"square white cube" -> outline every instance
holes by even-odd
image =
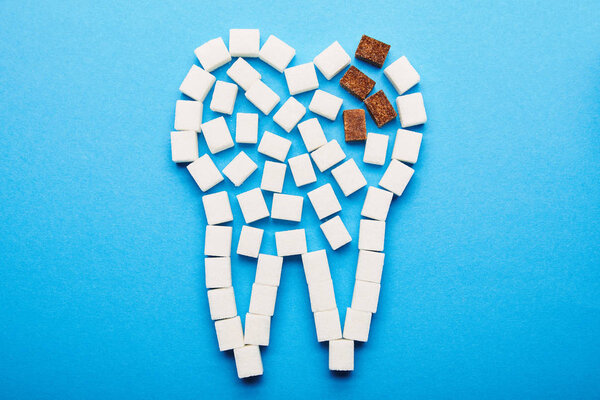
[[[242,58],[238,58],[226,72],[227,75],[238,85],[244,90],[247,91],[256,81],[261,79],[261,74],[255,69],[245,60]]]
[[[385,134],[372,133],[368,133],[365,145],[364,155],[363,158],[363,162],[370,164],[379,165],[384,165],[386,160],[387,148],[389,140],[389,136]]]
[[[172,161],[178,163],[195,161],[198,157],[199,153],[198,148],[198,135],[196,131],[171,131],[171,147]]]
[[[297,187],[300,187],[317,181],[317,180],[308,152],[300,155],[293,157],[288,160],[294,181]]]
[[[271,317],[262,315],[247,313],[245,319],[244,343],[248,344],[264,346],[268,346],[270,337],[270,329]]]
[[[280,193],[282,190],[285,178],[285,173],[287,168],[286,164],[267,160],[264,165],[262,178],[260,187],[262,190]]]
[[[283,257],[265,254],[259,254],[257,264],[255,279],[255,283],[272,286],[279,286],[283,262]]]
[[[175,120],[174,125],[175,131],[193,131],[200,132],[202,122],[203,106],[202,102],[197,101],[179,100],[176,103]]]
[[[200,67],[193,65],[182,82],[179,89],[182,93],[197,101],[203,102],[216,80],[214,76]]]
[[[273,121],[276,123],[288,133],[294,128],[306,113],[306,108],[299,102],[293,97],[290,97],[273,116]]]
[[[332,280],[327,280],[325,281],[319,281],[308,285],[309,295],[311,306],[312,313],[316,312],[329,310],[337,308],[336,303],[333,284]]]
[[[347,308],[347,309],[343,333],[343,337],[346,339],[363,342],[367,342],[369,334],[371,320],[372,314],[369,312]]]
[[[298,124],[298,129],[300,133],[305,146],[308,152],[311,152],[326,144],[327,140],[324,133],[322,128],[317,118],[312,118]]]
[[[314,312],[314,318],[318,342],[333,340],[342,338],[341,325],[338,310],[337,308],[330,310]]]
[[[240,236],[238,241],[237,254],[255,258],[259,256],[260,249],[264,232],[265,230],[245,225],[244,225],[241,230]]]
[[[422,95],[421,93],[414,93],[406,95],[400,96],[396,99],[398,115],[401,123],[402,128],[404,128],[424,124],[427,120],[427,118]]]
[[[274,192],[271,211],[271,218],[274,219],[284,220],[296,222],[300,222],[302,215],[303,197],[294,195],[275,193]]]
[[[215,321],[215,328],[220,352],[221,351],[225,351],[240,348],[244,346],[242,325],[240,316],[236,316],[232,318]]]
[[[307,193],[309,199],[317,215],[320,220],[341,211],[341,206],[330,184],[328,183]]]
[[[202,132],[210,152],[215,154],[234,146],[234,144],[228,127],[224,118],[221,116],[202,124]]]
[[[255,144],[259,141],[257,139],[258,133],[258,114],[254,113],[236,113],[236,142],[239,143]]]
[[[235,317],[237,315],[237,311],[233,287],[227,287],[225,288],[221,288],[208,290],[207,294],[211,318],[213,320],[217,320]]]
[[[295,49],[290,46],[274,35],[270,35],[263,45],[259,52],[259,58],[264,62],[277,70],[282,73],[287,66],[288,66],[295,54]]]
[[[385,221],[362,219],[360,221],[358,248],[361,250],[384,251],[385,229]]]
[[[226,191],[222,191],[202,196],[202,200],[208,225],[214,225],[223,223],[233,221],[233,217],[229,200],[228,195]]]
[[[330,80],[347,66],[350,64],[351,58],[345,51],[337,41],[335,41],[329,46],[315,57],[313,61],[315,65],[327,80]]]
[[[264,285],[255,283],[252,286],[249,310],[250,313],[255,314],[269,316],[273,316],[276,301],[277,291],[277,286]]]
[[[242,193],[236,196],[246,224],[268,217],[269,213],[264,197],[260,188],[255,188]]]
[[[237,94],[238,88],[236,84],[223,81],[217,80],[211,101],[210,105],[210,109],[215,112],[231,115],[233,111]]]
[[[400,96],[415,85],[420,82],[420,76],[405,56],[402,56],[384,69],[384,74],[394,87]]]
[[[245,97],[264,114],[268,115],[279,102],[280,98],[274,91],[263,82],[260,80],[256,80],[245,93]]]
[[[358,260],[356,274],[356,280],[358,280],[376,283],[380,283],[381,281],[382,271],[384,263],[385,255],[384,253],[365,250],[359,250]]]
[[[317,89],[319,85],[313,62],[303,64],[285,69],[284,73],[289,91],[290,95],[294,95]]]
[[[324,145],[320,147],[311,153],[312,158],[320,172],[323,172],[332,167],[336,164],[343,160],[346,156],[344,152],[335,138]]]
[[[377,220],[384,221],[386,220],[394,193],[375,187],[369,186],[361,212],[361,216]]]
[[[335,120],[343,102],[343,99],[322,90],[316,90],[311,101],[309,105],[309,110],[316,114],[320,115],[330,120]]]
[[[350,195],[365,186],[366,186],[367,182],[362,173],[353,159],[350,159],[332,170],[332,174],[342,191],[346,197]]]
[[[377,308],[380,290],[380,284],[378,283],[356,280],[353,293],[351,308],[356,310],[367,311],[373,313],[377,312]]]
[[[331,280],[331,276],[326,251],[324,250],[319,250],[302,254],[302,262],[307,284],[310,285],[323,281],[327,281]]]
[[[240,57],[257,58],[260,48],[260,33],[259,29],[230,29],[229,34],[229,52],[232,57]]]
[[[352,241],[352,239],[343,222],[339,216],[336,216],[331,219],[321,224],[320,227],[332,249],[332,250],[336,250],[346,244]]]
[[[354,341],[345,339],[340,339],[329,341],[329,370],[334,371],[354,371]]]
[[[286,159],[288,153],[291,146],[291,141],[285,138],[265,130],[258,147],[258,152],[282,162]]]
[[[230,257],[207,257],[205,260],[205,281],[207,289],[231,287],[232,286],[231,265],[231,261]]]
[[[392,159],[379,182],[379,186],[390,191],[398,196],[402,195],[414,172],[412,168],[399,161]]]
[[[257,164],[243,151],[240,151],[232,160],[228,165],[223,168],[223,174],[237,187],[241,185],[257,168]]]
[[[224,179],[220,172],[208,154],[205,154],[187,166],[188,171],[192,176],[194,180],[202,191],[205,192],[209,190],[217,184],[224,180]]]
[[[307,252],[306,238],[304,229],[294,229],[296,230],[291,230],[276,232],[275,234],[277,253],[278,256],[287,256],[303,254]]]
[[[247,345],[242,347],[236,348],[233,351],[236,364],[236,368],[239,379],[242,379],[255,376],[259,376],[263,374],[263,366],[259,347],[254,345]]]
[[[231,253],[232,233],[232,226],[207,225],[205,231],[205,247],[204,254],[207,256],[230,257]]]
[[[392,158],[395,159],[413,164],[417,162],[417,161],[422,140],[422,133],[402,129],[398,129],[392,153]]]
[[[194,50],[195,54],[203,68],[208,72],[212,71],[231,61],[231,56],[221,37],[219,37],[208,41]]]

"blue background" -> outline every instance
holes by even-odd
[[[304,396],[438,398],[600,398],[600,101],[600,5],[599,1],[367,2],[262,2],[222,3],[89,1],[61,2],[7,0],[0,3],[0,317],[0,399],[163,398],[299,398]],[[327,369],[327,347],[317,343],[300,259],[286,259],[268,348],[263,351],[264,377],[245,383],[237,379],[232,355],[218,352],[203,282],[203,240],[205,220],[200,192],[184,168],[171,163],[169,138],[179,86],[194,59],[193,49],[214,36],[228,40],[228,28],[260,27],[262,42],[273,33],[297,49],[292,65],[308,62],[335,39],[352,55],[363,32],[392,44],[388,62],[406,54],[421,74],[428,118],[416,173],[404,195],[392,204],[385,242],[387,257],[378,313],[374,316],[369,342],[356,348],[356,371],[348,376],[331,375]],[[343,206],[342,217],[355,241],[329,257],[341,316],[350,302],[355,269],[358,221],[365,190],[346,199],[334,184]],[[247,310],[255,264],[236,255],[233,268],[238,310],[243,315]],[[311,251],[325,246],[314,212],[306,199],[303,217]],[[255,59],[253,63],[284,100],[287,92],[281,75]],[[361,145],[345,146],[347,154],[357,160],[372,185],[383,169],[363,166]],[[304,151],[296,129],[289,135],[263,117],[259,126],[294,139],[290,156]],[[319,74],[321,87],[344,97],[344,109],[360,105],[338,88],[339,75],[329,83]],[[273,231],[297,226],[263,221],[256,226],[269,227],[262,251],[274,251]],[[392,98],[395,93],[380,71],[354,60]],[[341,119],[333,123],[322,121],[328,137],[342,139]],[[221,168],[238,152],[239,146],[214,158]],[[236,221],[234,243],[241,225],[238,204],[231,195]],[[259,184],[259,172],[240,188],[245,191]],[[253,110],[241,94],[235,111]],[[288,170],[284,191],[297,193]],[[394,136],[398,121],[380,130]],[[243,148],[262,165],[252,145]],[[214,190],[233,190],[231,183],[223,183]],[[329,174],[320,174],[318,185],[330,180]],[[297,96],[307,106],[311,94]],[[225,67],[215,73],[225,80]],[[377,131],[369,118],[369,131]]]

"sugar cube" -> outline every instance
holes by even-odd
[[[254,345],[247,345],[242,347],[236,348],[233,350],[238,378],[242,379],[255,376],[259,376],[263,374],[263,366],[259,347]]]
[[[261,60],[275,69],[280,72],[283,72],[295,55],[295,49],[290,46],[274,35],[270,35],[260,50],[258,55]]]
[[[294,229],[296,230],[291,230],[276,232],[275,234],[277,253],[278,256],[282,256],[299,255],[307,252],[306,238],[304,229]]]
[[[195,54],[203,68],[208,72],[212,71],[231,61],[231,56],[221,37],[219,37],[208,41],[194,50]]]
[[[333,340],[329,341],[329,370],[334,371],[354,371],[354,341],[345,339],[340,339],[338,340]]]
[[[207,224],[205,232],[205,248],[204,253],[208,256],[229,257],[231,254],[232,232],[232,226],[208,225]]]
[[[331,276],[326,251],[324,250],[319,250],[302,254],[302,262],[307,284],[310,285],[323,281],[327,281],[331,280]]]
[[[379,128],[392,121],[396,118],[397,114],[395,110],[382,89],[365,99],[364,103],[370,115],[377,126]]]
[[[367,135],[366,124],[365,111],[362,109],[348,109],[343,111],[343,117],[345,140],[346,142],[361,141],[366,140]]]
[[[302,122],[298,124],[298,129],[301,135],[303,141],[308,152],[311,152],[326,144],[327,142],[325,135],[321,126],[317,118],[312,118]]]
[[[211,319],[216,320],[231,318],[237,316],[237,311],[233,286],[224,288],[212,289],[207,292],[210,311]]]
[[[200,132],[202,122],[203,106],[202,102],[197,101],[179,100],[176,103],[175,120],[174,125],[175,131],[193,131]]]
[[[336,250],[346,244],[352,241],[352,239],[343,222],[339,216],[335,216],[335,217],[321,224],[320,227],[332,249],[332,250]]]
[[[354,66],[350,66],[346,71],[340,80],[340,86],[358,99],[364,101],[375,85],[375,81],[370,78],[365,74]]]
[[[251,298],[250,299],[249,312],[253,314],[272,316],[274,311],[277,293],[277,286],[264,285],[255,283],[252,286]]]
[[[306,113],[306,108],[298,101],[294,97],[290,97],[273,116],[273,121],[276,123],[288,133],[294,128]]]
[[[270,327],[271,317],[269,316],[246,313],[245,322],[244,343],[253,345],[268,346],[270,337]]]
[[[385,221],[362,219],[360,221],[359,236],[358,249],[363,250],[382,251],[384,250],[385,228]]]
[[[298,187],[318,181],[317,180],[308,152],[300,155],[293,157],[288,160],[294,181],[297,187]]]
[[[391,46],[387,44],[366,35],[363,35],[355,52],[355,58],[369,63],[379,68],[383,66],[388,53]]]
[[[384,165],[385,163],[389,138],[389,136],[385,134],[372,133],[368,133],[366,141],[363,159],[363,162],[370,164],[379,165]]]
[[[330,120],[335,120],[343,102],[343,99],[340,98],[322,90],[316,90],[309,105],[309,110],[316,114],[320,115]]]
[[[261,74],[255,69],[245,60],[242,58],[238,58],[226,72],[227,75],[238,85],[244,90],[247,91],[254,83],[256,81],[261,79]]]
[[[257,264],[255,279],[255,283],[273,286],[279,286],[283,262],[283,257],[265,254],[259,254]]]
[[[344,152],[337,141],[334,139],[312,152],[311,155],[320,172],[323,172],[332,167],[336,164],[343,160],[346,156]]]
[[[202,124],[202,131],[208,147],[211,153],[215,154],[234,146],[234,144],[228,127],[224,118],[221,116]]]
[[[294,95],[306,92],[318,88],[319,85],[313,62],[303,64],[285,69],[284,73],[288,87],[290,95]]]
[[[329,310],[316,312],[314,314],[314,318],[318,342],[333,340],[342,338],[341,326],[339,317],[338,308]]]
[[[258,140],[257,141],[258,131],[258,114],[254,113],[236,113],[236,142],[241,143],[256,144]]]
[[[222,191],[202,196],[202,200],[208,224],[210,225],[214,225],[232,221],[233,217],[227,192],[226,191]]]
[[[275,193],[274,192],[271,211],[271,218],[276,219],[297,222],[301,221],[303,201],[303,197],[294,195]]]
[[[260,33],[259,29],[230,29],[229,34],[229,52],[232,57],[244,57],[253,58],[258,57],[260,46]]]
[[[329,46],[315,57],[313,61],[315,65],[327,80],[331,80],[336,75],[349,65],[351,60],[349,55],[345,51],[337,41],[335,41]]]
[[[205,260],[205,280],[207,289],[231,287],[232,286],[231,267],[231,261],[230,257],[207,257]]]
[[[371,320],[372,314],[369,312],[347,308],[345,322],[343,332],[343,338],[363,342],[367,342],[369,334]]]
[[[240,236],[238,241],[237,254],[255,258],[259,256],[260,249],[264,232],[265,230],[245,225],[244,225],[241,230]]]
[[[275,159],[282,162],[286,159],[288,152],[291,146],[291,141],[287,139],[275,134],[265,130],[258,147],[258,152],[262,154],[266,155]]]
[[[238,86],[235,84],[219,80],[217,80],[213,93],[210,105],[210,109],[215,112],[231,115],[233,111],[238,90]]]
[[[242,193],[236,196],[246,224],[268,217],[269,213],[264,197],[260,188],[255,188]]]
[[[287,165],[283,163],[275,162],[266,160],[264,165],[262,178],[260,187],[262,190],[280,193],[283,187]]]
[[[341,206],[330,184],[328,183],[307,193],[309,199],[319,219],[323,219],[342,210]]]
[[[391,83],[398,93],[400,96],[415,85],[420,82],[420,76],[405,56],[402,56],[384,69],[384,74]]]
[[[368,184],[362,173],[353,159],[350,159],[332,170],[332,174],[342,191],[346,197],[350,195]]]
[[[232,160],[228,165],[223,168],[223,174],[237,187],[241,185],[257,168],[256,164],[244,151],[240,151]]]
[[[400,161],[404,161],[413,164],[417,162],[419,152],[422,139],[422,133],[402,129],[398,129],[392,153],[392,158]]]
[[[427,118],[424,106],[423,98],[421,93],[414,93],[397,97],[396,101],[397,105],[398,113],[402,128],[405,128],[418,125],[423,124],[427,121]]]
[[[351,308],[355,310],[368,311],[374,314],[377,310],[380,288],[380,284],[378,283],[356,280],[352,299]]]
[[[414,170],[401,162],[394,159],[393,158],[379,182],[379,186],[384,188],[399,196],[403,193],[413,174]]]
[[[179,89],[182,93],[197,101],[203,102],[216,80],[214,76],[200,67],[193,65],[182,82]]]
[[[178,163],[195,161],[198,157],[199,154],[198,149],[198,135],[196,131],[171,131],[171,147],[172,161]]]
[[[245,93],[245,97],[255,106],[262,112],[267,116],[279,102],[280,98],[273,90],[260,80],[256,80]]]
[[[377,220],[384,221],[386,220],[393,196],[393,193],[376,187],[370,186],[367,192],[361,213],[361,216]]]
[[[220,172],[208,154],[205,154],[188,165],[187,168],[194,180],[202,191],[205,192],[209,190],[217,184],[224,180],[224,179]]]
[[[240,348],[244,346],[243,333],[241,319],[239,316],[234,316],[236,317],[215,321],[215,328],[220,351],[225,351]]]
[[[358,260],[356,274],[356,280],[366,281],[376,283],[380,283],[381,281],[382,271],[384,263],[385,255],[384,253],[365,250],[359,250]]]
[[[332,280],[327,280],[323,281],[319,281],[308,285],[309,295],[311,306],[312,312],[324,311],[334,309],[336,308],[336,303],[333,284]]]

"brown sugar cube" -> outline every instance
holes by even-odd
[[[344,110],[343,115],[345,138],[346,142],[355,141],[362,141],[366,140],[367,131],[366,130],[366,126],[365,111],[362,109],[352,109],[350,110]]]
[[[362,101],[366,98],[371,91],[375,85],[375,81],[373,80],[353,66],[350,67],[343,76],[340,81],[340,86]]]
[[[391,121],[395,119],[397,115],[395,110],[391,104],[382,90],[381,90],[364,100],[364,102],[369,113],[379,128]]]
[[[363,35],[355,52],[355,58],[369,63],[379,68],[383,66],[388,53],[391,46],[366,35]]]

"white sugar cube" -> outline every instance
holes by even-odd
[[[317,118],[312,118],[298,124],[298,129],[308,152],[311,152],[326,144],[327,142],[325,135],[321,126]]]
[[[215,85],[210,105],[210,109],[215,112],[231,115],[233,111],[237,94],[238,88],[236,84],[218,80]]]
[[[243,333],[241,319],[238,315],[232,318],[215,321],[215,328],[220,351],[225,351],[240,348],[244,346]]]
[[[283,257],[265,254],[259,254],[257,264],[255,279],[255,283],[273,286],[279,286],[283,262]]]
[[[399,196],[402,195],[414,172],[412,168],[407,166],[401,162],[393,159],[388,166],[381,179],[378,185],[384,188]]]
[[[318,282],[331,280],[331,276],[326,251],[324,250],[319,250],[302,254],[302,262],[307,284],[311,285]]]
[[[345,322],[343,332],[343,338],[363,342],[367,342],[369,334],[371,320],[372,314],[369,312],[347,308]]]
[[[253,314],[271,316],[274,314],[277,292],[277,286],[264,285],[255,283],[252,286],[251,298],[250,299],[249,312]]]
[[[263,374],[263,366],[259,347],[254,345],[246,345],[246,346],[233,349],[236,364],[236,368],[239,379],[242,379],[255,376],[259,376]]]
[[[241,230],[240,236],[238,241],[237,254],[255,258],[259,256],[260,249],[264,232],[265,230],[245,225],[244,225]]]
[[[314,318],[318,342],[328,341],[330,340],[341,339],[342,335],[338,309],[337,308],[330,310],[314,312]]]
[[[295,54],[295,49],[290,46],[274,35],[270,35],[260,50],[258,55],[261,60],[281,73],[288,66]]]
[[[353,159],[350,159],[345,162],[331,171],[334,178],[340,187],[346,197],[350,195],[365,186],[366,186],[367,182],[362,173]]]
[[[280,193],[283,187],[287,165],[283,163],[275,162],[266,160],[264,165],[262,178],[260,187],[262,190]]]
[[[335,217],[321,224],[320,227],[328,242],[333,250],[336,250],[346,244],[352,241],[352,239],[343,222],[339,216],[335,216]]]
[[[277,253],[278,256],[286,256],[303,254],[307,252],[306,238],[304,229],[294,229],[296,230],[291,230],[276,232],[275,234]]]
[[[333,340],[329,341],[329,370],[334,371],[354,371],[354,341],[345,339],[340,339],[338,340]]]
[[[333,284],[332,280],[326,280],[324,281],[319,281],[308,285],[309,295],[311,306],[312,313],[316,312],[329,310],[337,308],[335,297]]]
[[[405,128],[418,125],[423,124],[427,121],[427,118],[422,95],[421,93],[413,93],[406,95],[400,96],[396,99],[398,115],[401,123],[402,128]]]
[[[374,314],[377,310],[380,288],[380,284],[378,283],[356,280],[354,288],[351,306],[352,309],[370,312]]]
[[[330,184],[328,183],[307,193],[309,199],[319,219],[323,219],[342,210],[341,206]]]
[[[245,60],[242,58],[238,58],[226,72],[227,75],[238,85],[244,90],[247,91],[256,81],[261,79],[261,74],[255,69]]]
[[[302,196],[290,195],[288,194],[274,193],[273,198],[271,212],[271,218],[274,219],[284,220],[296,222],[300,222],[302,214],[303,198]]]
[[[194,50],[195,54],[203,68],[208,72],[212,71],[231,61],[231,56],[221,37],[219,37],[208,41]]]
[[[311,62],[285,69],[284,73],[289,91],[290,95],[295,95],[319,88],[319,85],[313,62]]]
[[[245,322],[244,343],[253,345],[268,346],[270,337],[270,327],[271,317],[262,315],[247,313],[245,318]]]
[[[316,182],[317,179],[308,153],[306,153],[290,158],[288,161],[293,178],[297,187]]]
[[[210,152],[215,154],[234,146],[234,144],[228,127],[224,118],[221,116],[202,124],[202,133],[205,139]]]
[[[254,113],[236,113],[236,142],[241,143],[256,144],[258,140],[257,141],[258,131],[258,114]]]
[[[315,57],[313,61],[315,65],[327,80],[331,80],[336,75],[349,65],[351,60],[349,55],[345,51],[337,41],[335,41],[329,46]]]
[[[208,256],[227,257],[231,256],[232,230],[232,226],[208,225],[207,224],[205,232],[205,247],[204,254]]]
[[[245,93],[245,97],[255,106],[262,112],[267,116],[279,102],[280,98],[274,91],[263,82],[260,80],[256,80]]]
[[[226,191],[222,191],[202,196],[202,200],[208,224],[210,225],[214,225],[232,221],[233,217],[229,200],[228,195]]]
[[[268,217],[269,213],[264,197],[260,188],[255,188],[242,193],[236,196],[246,224]]]
[[[365,145],[364,155],[363,158],[363,162],[370,164],[379,165],[384,165],[386,160],[387,149],[389,138],[389,136],[385,134],[372,133],[368,133]]]
[[[273,121],[276,123],[288,133],[294,128],[306,113],[306,108],[299,102],[293,97],[290,97],[273,116]]]
[[[363,250],[382,251],[384,250],[385,228],[385,222],[375,220],[361,219],[360,222],[359,234],[358,249]]]
[[[230,257],[207,257],[205,260],[205,280],[207,289],[231,287],[232,286],[231,265],[231,261]]]
[[[394,87],[400,96],[415,85],[420,82],[420,76],[405,56],[402,56],[384,69],[384,74]]]
[[[203,106],[202,102],[197,101],[179,100],[176,103],[175,120],[174,125],[175,131],[193,131],[200,132],[202,122]]]
[[[225,288],[212,289],[207,292],[210,311],[211,319],[213,320],[217,320],[235,317],[237,313],[234,291],[233,287],[227,287]]]
[[[322,90],[316,90],[311,101],[309,105],[309,110],[316,114],[320,115],[330,120],[335,120],[343,102],[343,99]]]
[[[258,57],[260,46],[260,33],[259,29],[230,29],[229,34],[229,52],[232,57],[244,57],[253,58]]]
[[[178,163],[195,161],[198,157],[199,154],[198,149],[198,135],[196,131],[171,131],[171,147],[172,161]]]
[[[204,192],[206,192],[217,184],[224,180],[224,179],[220,172],[208,154],[205,154],[187,166],[188,170],[199,187]]]
[[[179,89],[182,93],[197,101],[203,102],[216,80],[214,76],[200,67],[193,65],[182,82]]]
[[[266,155],[275,159],[282,162],[286,159],[288,152],[291,146],[291,141],[287,139],[275,134],[265,130],[258,147],[258,152],[262,154]]]
[[[336,164],[343,160],[346,156],[344,152],[337,141],[334,139],[312,152],[311,155],[320,172],[323,172],[332,167]]]
[[[413,164],[417,162],[419,152],[422,140],[422,133],[402,129],[398,129],[392,153],[392,158],[400,161],[404,161]]]
[[[382,271],[384,263],[385,255],[384,253],[365,250],[360,250],[359,253],[356,274],[356,280],[360,280],[370,282],[377,283],[381,282]]]
[[[393,193],[376,187],[370,186],[367,192],[361,213],[361,216],[377,220],[384,221],[386,220],[393,196]]]
[[[257,168],[257,164],[243,151],[240,151],[232,160],[228,165],[223,168],[223,174],[237,187],[241,185]]]

